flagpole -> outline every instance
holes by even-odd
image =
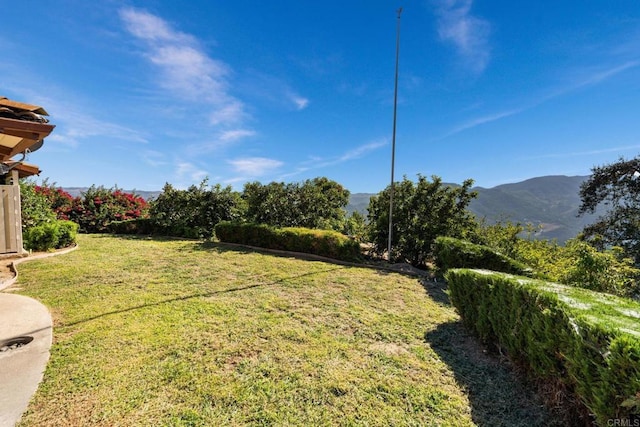
[[[388,245],[388,263],[392,260],[391,256],[393,233],[393,212],[394,190],[395,185],[394,182],[395,158],[396,133],[397,111],[398,78],[399,64],[400,32],[400,27],[402,8],[401,6],[397,11],[397,23],[396,46],[395,77],[394,102],[393,122],[392,145],[391,168],[390,202],[389,207],[389,222]]]

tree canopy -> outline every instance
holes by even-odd
[[[470,189],[474,180],[468,179],[460,186],[451,186],[443,184],[441,178],[432,175],[432,182],[420,174],[416,184],[405,177],[402,182],[394,184],[393,240],[392,249],[389,259],[393,261],[405,261],[417,266],[422,266],[431,255],[433,242],[439,236],[466,238],[477,228],[474,217],[467,209],[470,201],[478,195]],[[370,239],[375,253],[382,255],[387,249],[388,241],[390,186],[370,199],[368,218],[371,232]]]
[[[594,213],[598,207],[604,206],[607,212],[600,216],[595,223],[585,227],[582,237],[601,249],[613,246],[619,246],[623,248],[626,254],[634,258],[636,263],[640,263],[640,156],[630,160],[620,158],[617,162],[593,168],[591,177],[583,183],[580,190],[581,203],[579,214]]]
[[[343,227],[345,216],[344,208],[349,200],[350,192],[336,182],[324,177],[319,177],[299,183],[283,183],[274,182],[264,185],[258,182],[253,182],[245,184],[242,196],[246,202],[247,207],[246,218],[252,222],[281,227],[298,227],[332,229],[339,229]]]

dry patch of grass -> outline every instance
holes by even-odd
[[[80,249],[70,254],[20,265],[20,291],[45,303],[54,313],[54,345],[45,378],[20,426],[150,425],[476,425],[547,425],[547,415],[504,367],[487,358],[459,327],[458,317],[450,306],[432,299],[418,280],[398,274],[297,259],[191,241],[94,236],[80,236]]]

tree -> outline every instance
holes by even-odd
[[[272,182],[266,185],[260,183],[256,181],[245,184],[242,196],[246,204],[246,218],[249,222],[253,222],[259,224],[265,224],[280,227],[292,225],[292,218],[299,216],[296,214],[297,207],[291,199],[293,190],[290,185],[288,186],[283,183]]]
[[[394,200],[392,252],[389,259],[393,261],[404,261],[416,266],[424,266],[427,260],[432,254],[432,246],[436,238],[440,236],[467,238],[474,232],[476,225],[474,217],[466,208],[477,193],[470,190],[474,182],[468,178],[461,186],[452,186],[444,185],[439,177],[432,175],[432,183],[419,174],[416,184],[406,178],[394,185]],[[388,242],[390,186],[371,199],[368,210],[368,217],[370,225],[370,237],[374,253],[381,255],[386,252]]]
[[[349,198],[349,192],[336,182],[324,177],[319,177],[299,183],[279,183],[275,182],[265,185],[258,182],[253,182],[245,184],[242,197],[246,201],[247,207],[246,218],[251,222],[279,227],[301,227],[340,230],[344,226],[345,212],[343,208],[347,205]]]
[[[204,179],[198,186],[192,185],[186,190],[175,189],[171,184],[166,183],[161,194],[151,203],[150,212],[151,221],[156,229],[165,234],[193,238],[209,238],[213,235],[215,226],[218,222],[236,220],[242,217],[244,213],[244,203],[238,193],[229,186],[223,188],[218,184],[207,188],[208,180]]]
[[[580,191],[581,203],[579,214],[594,213],[596,209],[602,206],[606,207],[606,213],[600,216],[595,223],[584,228],[582,238],[588,241],[599,249],[615,246],[622,247],[626,255],[634,258],[636,264],[640,264],[640,180],[636,172],[640,172],[640,156],[630,160],[620,158],[618,162],[594,167],[590,178],[582,184]]]

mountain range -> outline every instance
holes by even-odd
[[[505,184],[490,188],[476,187],[472,189],[479,194],[470,204],[469,209],[479,219],[483,218],[489,223],[508,220],[514,223],[529,224],[541,227],[537,237],[543,239],[556,239],[560,244],[576,236],[586,225],[593,223],[601,212],[577,216],[581,200],[579,194],[580,186],[589,176],[559,176],[537,177],[516,183]],[[348,212],[358,211],[366,217],[369,200],[374,193],[355,193],[350,196],[350,201],[346,208]],[[155,198],[162,192],[159,191],[131,191],[148,200]],[[75,187],[63,188],[74,197],[80,195],[87,188]]]
[[[578,216],[578,212],[581,201],[579,193],[581,184],[590,176],[543,176],[529,179],[521,182],[505,184],[490,188],[476,187],[472,189],[479,194],[469,205],[469,209],[478,219],[485,218],[488,223],[507,220],[513,223],[530,224],[541,228],[536,237],[543,239],[556,239],[560,243],[577,236],[585,226],[594,222],[603,211]],[[347,211],[358,211],[366,215],[370,197],[375,194],[361,193],[352,194]]]

